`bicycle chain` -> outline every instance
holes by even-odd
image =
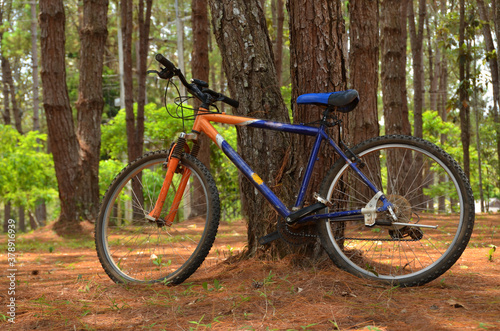
[[[409,241],[407,242],[419,241],[419,239],[403,239],[405,240],[397,239],[384,239],[366,238],[358,238],[344,237],[342,238],[334,238],[337,240],[349,240],[368,241],[394,241],[403,242]]]
[[[278,220],[277,225],[277,229],[280,234],[281,238],[286,242],[290,244],[298,246],[306,243],[318,237],[318,235],[316,235],[304,232],[292,232],[284,221],[285,220]]]

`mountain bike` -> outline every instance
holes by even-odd
[[[162,66],[160,71],[151,71],[169,82],[175,76],[201,104],[191,117],[194,121],[191,133],[182,132],[169,150],[150,152],[130,163],[116,176],[104,196],[95,229],[95,238],[98,257],[106,273],[114,282],[179,284],[193,274],[208,255],[217,233],[221,211],[218,191],[214,179],[207,168],[196,157],[200,149],[198,139],[202,133],[208,136],[267,200],[280,216],[276,231],[261,238],[259,244],[266,245],[279,238],[293,238],[301,235],[298,229],[305,224],[314,225],[322,246],[336,266],[355,275],[393,285],[414,286],[425,284],[446,272],[457,260],[467,246],[474,224],[473,194],[466,176],[456,161],[442,149],[425,140],[409,136],[394,135],[372,138],[350,149],[341,139],[337,144],[326,131],[341,124],[335,113],[353,111],[359,101],[358,93],[354,90],[325,93],[310,93],[299,96],[296,103],[322,106],[324,111],[317,125],[283,123],[222,113],[215,106],[215,102],[223,102],[235,108],[239,105],[237,101],[210,89],[206,82],[196,79],[187,82],[182,72],[159,53],[155,58]],[[213,126],[212,122],[292,133],[312,137],[314,143],[295,203],[290,207],[280,200]],[[319,151],[323,143],[332,146],[339,158],[329,171],[314,196],[314,203],[304,207],[307,190]],[[187,118],[182,111],[180,116],[183,120]]]

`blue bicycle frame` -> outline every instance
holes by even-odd
[[[361,172],[356,163],[351,161],[337,144],[328,135],[325,131],[326,125],[323,123],[318,127],[307,126],[302,124],[298,125],[223,114],[213,113],[207,113],[197,117],[193,126],[193,133],[205,132],[219,147],[224,153],[249,180],[255,187],[269,202],[273,207],[282,217],[286,218],[293,214],[241,157],[225,140],[215,129],[209,122],[227,123],[230,124],[291,133],[315,137],[315,141],[309,158],[307,166],[295,204],[294,209],[300,208],[304,201],[306,191],[309,185],[313,169],[323,140],[326,140],[340,156],[355,172],[368,187],[373,191],[374,195],[383,202],[383,206],[375,209],[377,210],[360,209],[321,214],[317,214],[306,216],[298,220],[297,223],[313,221],[326,218],[338,221],[361,219],[368,213],[392,211],[392,205],[372,182]]]

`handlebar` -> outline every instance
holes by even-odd
[[[208,84],[205,82],[197,79],[193,79],[191,84],[187,82],[183,74],[180,69],[176,68],[175,65],[161,54],[156,54],[155,58],[164,68],[159,72],[155,71],[161,79],[169,79],[175,76],[179,77],[180,81],[187,89],[190,93],[200,100],[203,104],[208,106],[217,101],[221,101],[237,109],[240,103],[236,100],[230,98],[221,93],[216,92],[207,88]]]

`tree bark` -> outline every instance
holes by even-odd
[[[331,92],[345,90],[347,86],[346,51],[347,39],[340,1],[310,0],[301,0],[299,1],[288,1],[287,5],[290,18],[289,24],[290,38],[290,58],[292,89],[292,100],[296,100],[299,95],[309,93]],[[297,192],[300,184],[315,140],[304,136],[293,136],[293,154],[291,174],[295,185],[293,192]],[[305,205],[313,204],[313,193],[317,192],[324,176],[336,160],[331,156],[335,154],[330,146],[321,149],[306,195]],[[292,102],[293,119],[295,123],[308,123],[320,120],[324,109],[318,106],[304,105],[298,105]],[[345,113],[338,116],[343,119],[345,126],[349,127]],[[330,132],[333,138],[338,136],[337,127]]]
[[[146,0],[146,7],[144,10],[144,0],[140,0],[139,3],[138,17],[139,29],[139,64],[137,69],[138,81],[137,115],[136,122],[135,142],[137,151],[137,157],[143,154],[144,138],[144,109],[146,102],[146,92],[147,62],[149,46],[149,40],[152,4],[152,0]]]
[[[9,85],[6,81],[5,79],[2,79],[3,86],[4,106],[2,113],[3,120],[5,125],[11,125],[12,121],[11,117],[10,104],[10,94]],[[4,64],[4,59],[5,59],[2,55],[1,60],[2,77],[4,78],[8,75],[5,73],[6,67]]]
[[[365,140],[379,135],[379,129],[377,105],[378,76],[379,54],[379,39],[378,30],[379,14],[378,0],[372,0],[366,1],[358,0],[354,0],[349,2],[350,24],[350,55],[349,60],[350,86],[359,92],[361,102],[353,112],[349,114],[349,136],[351,145],[355,145]]]
[[[413,1],[408,2],[408,22],[410,39],[412,54],[413,78],[414,98],[414,131],[413,135],[422,139],[423,129],[422,117],[423,105],[423,95],[424,91],[423,87],[424,81],[423,54],[423,45],[424,23],[426,15],[426,0],[419,0],[418,27],[418,31],[415,21],[415,17],[413,5]]]
[[[66,83],[65,56],[65,14],[62,0],[41,0],[40,4],[41,52],[42,69],[41,75],[44,92],[43,97],[44,108],[46,113],[49,141],[52,151],[58,184],[61,207],[59,222],[69,224],[80,219],[80,215],[78,205],[78,192],[81,188],[79,174],[79,146],[76,136]]]
[[[284,15],[284,5],[283,0],[276,0],[277,21],[276,24],[276,40],[274,50],[275,64],[278,82],[278,84],[281,88],[282,84],[282,77],[283,55],[283,37]]]
[[[235,114],[289,123],[288,113],[280,92],[277,80],[271,43],[268,33],[265,18],[259,0],[209,0],[212,16],[212,25],[221,54],[231,96],[240,102],[239,108],[235,110]],[[290,144],[288,136],[279,132],[241,127],[237,127],[238,137],[238,150],[246,161],[270,188],[279,191],[282,180],[282,167]],[[260,194],[256,194],[254,187],[247,179],[240,176],[240,189],[242,200],[242,210],[248,222],[248,251],[250,255],[254,254],[259,246],[258,239],[262,236],[274,231],[278,214],[274,211]]]
[[[411,135],[411,128],[408,116],[408,111],[406,85],[406,55],[407,35],[406,28],[407,8],[408,2],[405,0],[401,1],[397,0],[382,0],[381,7],[381,49],[382,59],[381,67],[382,71],[381,76],[383,99],[385,130],[385,135],[398,134]],[[390,173],[397,173],[398,169],[402,166],[404,171],[411,171],[411,164],[405,163],[403,152],[390,153],[387,157],[387,166]],[[388,190],[395,185],[387,184]],[[383,193],[390,194],[393,192],[388,191]],[[410,187],[411,182],[409,182],[407,187]]]
[[[406,46],[407,42],[406,31],[406,10],[407,0],[382,0],[381,5],[381,52],[382,56],[381,63],[381,81],[382,85],[385,129],[385,134],[400,134],[411,135],[411,127],[408,118],[408,113],[406,85]]]
[[[209,54],[209,49],[208,45],[209,35],[208,0],[192,0],[192,19],[193,41],[193,47],[191,59],[192,77],[202,80],[208,83],[210,71]],[[197,158],[210,170],[210,140],[206,135],[202,135],[198,138],[198,142],[200,149]],[[192,216],[196,216],[203,211],[202,204],[197,202],[204,197],[203,187],[195,184],[194,187],[198,188],[193,194],[192,205],[191,210]],[[197,108],[202,104],[197,100],[195,100],[195,107]],[[212,80],[210,83],[215,85],[215,80]]]
[[[437,112],[437,100],[438,78],[438,74],[437,74],[439,70],[437,61],[437,57],[441,54],[437,50],[434,54],[434,42],[432,39],[433,34],[431,33],[431,29],[429,19],[426,19],[427,31],[427,37],[428,44],[427,42],[428,52],[428,67],[430,87],[429,90],[429,109]]]
[[[102,89],[102,78],[104,53],[107,37],[107,15],[108,1],[85,0],[83,10],[83,21],[79,32],[81,44],[79,86],[79,96],[76,103],[78,126],[76,134],[79,140],[81,164],[79,171],[81,172],[81,181],[86,184],[86,188],[82,190],[79,203],[86,205],[86,212],[92,219],[97,217],[99,206],[99,164],[101,137],[101,121],[104,104]]]
[[[31,0],[31,31],[32,53],[32,61],[33,93],[33,131],[40,131],[39,108],[39,83],[38,62],[37,39],[37,21],[36,0]]]
[[[193,40],[193,47],[191,65],[193,78],[200,79],[208,83],[210,70],[209,55],[208,45],[209,33],[208,6],[208,0],[192,0],[192,18]],[[200,145],[200,151],[197,157],[206,166],[210,169],[210,141],[208,137],[202,134],[198,141]],[[196,99],[196,107],[200,107],[200,104]],[[215,81],[209,82],[215,85]]]
[[[439,68],[438,73],[439,77],[438,100],[437,105],[439,114],[443,122],[447,122],[447,95],[448,83],[447,85],[448,77],[448,65],[446,53],[446,50],[443,46],[443,50],[440,53]],[[440,196],[438,200],[438,210],[445,210],[445,196]],[[441,15],[445,16],[447,12],[447,7],[446,0],[441,2]],[[441,133],[440,137],[440,141],[443,146],[446,141],[447,137],[445,133]],[[440,182],[445,182],[445,177],[443,174],[439,179]],[[439,51],[439,45],[437,49]]]
[[[23,134],[22,125],[22,113],[17,104],[16,92],[9,59],[5,58],[2,54],[1,62],[2,68],[2,75],[4,86],[4,96],[6,92],[10,98],[7,98],[6,97],[5,106],[10,99],[11,108],[14,116],[14,121],[16,129],[21,135]],[[10,107],[6,106],[6,114],[9,108]],[[10,117],[10,113],[8,116]]]
[[[141,155],[136,145],[136,123],[133,108],[133,85],[132,62],[132,38],[133,18],[132,14],[133,6],[132,0],[121,0],[120,4],[121,8],[121,24],[123,47],[123,73],[125,97],[126,125],[128,153],[128,160],[131,162]]]
[[[9,201],[5,201],[4,204],[4,216],[3,229],[4,233],[7,233],[8,231],[8,220],[11,219],[11,204]]]
[[[499,64],[498,60],[500,59],[497,51],[496,56],[490,55],[488,61],[490,68],[492,84],[493,88],[494,104],[492,112],[495,125],[496,136],[497,154],[498,160],[500,160],[500,120],[499,116],[500,98]],[[480,19],[483,21],[483,34],[485,42],[486,51],[491,54],[496,51],[491,33],[490,22],[484,3],[484,0],[477,0],[478,10],[480,15]],[[500,181],[500,162],[497,168],[497,177]],[[497,40],[500,40],[500,35],[497,34]]]
[[[459,79],[460,83],[459,88],[459,94],[461,133],[461,137],[463,152],[463,163],[464,171],[467,177],[470,178],[470,155],[469,151],[470,139],[470,134],[469,130],[470,124],[470,114],[468,92],[468,81],[466,78],[466,69],[467,65],[465,35],[465,5],[464,0],[460,0],[460,15],[459,38],[459,56],[458,60],[459,64]]]
[[[75,232],[81,231],[78,222],[82,219],[94,219],[97,211],[98,197],[88,193],[88,185],[93,185],[98,182],[95,174],[87,174],[90,166],[83,163],[98,162],[98,156],[93,155],[95,148],[99,154],[100,115],[102,111],[96,108],[100,101],[89,97],[89,92],[83,86],[78,103],[82,108],[78,110],[79,128],[75,131],[73,118],[66,83],[65,58],[65,17],[63,1],[59,0],[40,0],[41,53],[42,69],[41,74],[44,91],[43,96],[43,102],[46,115],[49,135],[49,141],[53,155],[61,205],[61,213],[56,225],[56,230]],[[98,64],[87,64],[89,59],[81,58],[82,65],[87,65],[94,69],[81,70],[80,76],[87,85],[100,84],[101,77],[94,71]],[[97,49],[93,48],[94,52],[83,52],[86,47],[82,47],[83,57],[93,57],[94,62],[101,58]],[[90,10],[93,15],[98,15],[95,11],[107,13],[107,6],[99,6],[100,2]],[[82,25],[83,33],[92,32],[94,27]],[[84,7],[91,6],[93,2],[84,1]],[[91,175],[96,180],[94,184],[88,182]],[[86,76],[91,74],[96,79],[92,81]],[[89,9],[85,8],[84,15],[89,15]],[[92,189],[94,193],[98,195],[98,190]],[[89,136],[94,136],[97,140],[92,140]],[[101,28],[98,33],[105,33]],[[88,22],[86,17],[83,22]]]

